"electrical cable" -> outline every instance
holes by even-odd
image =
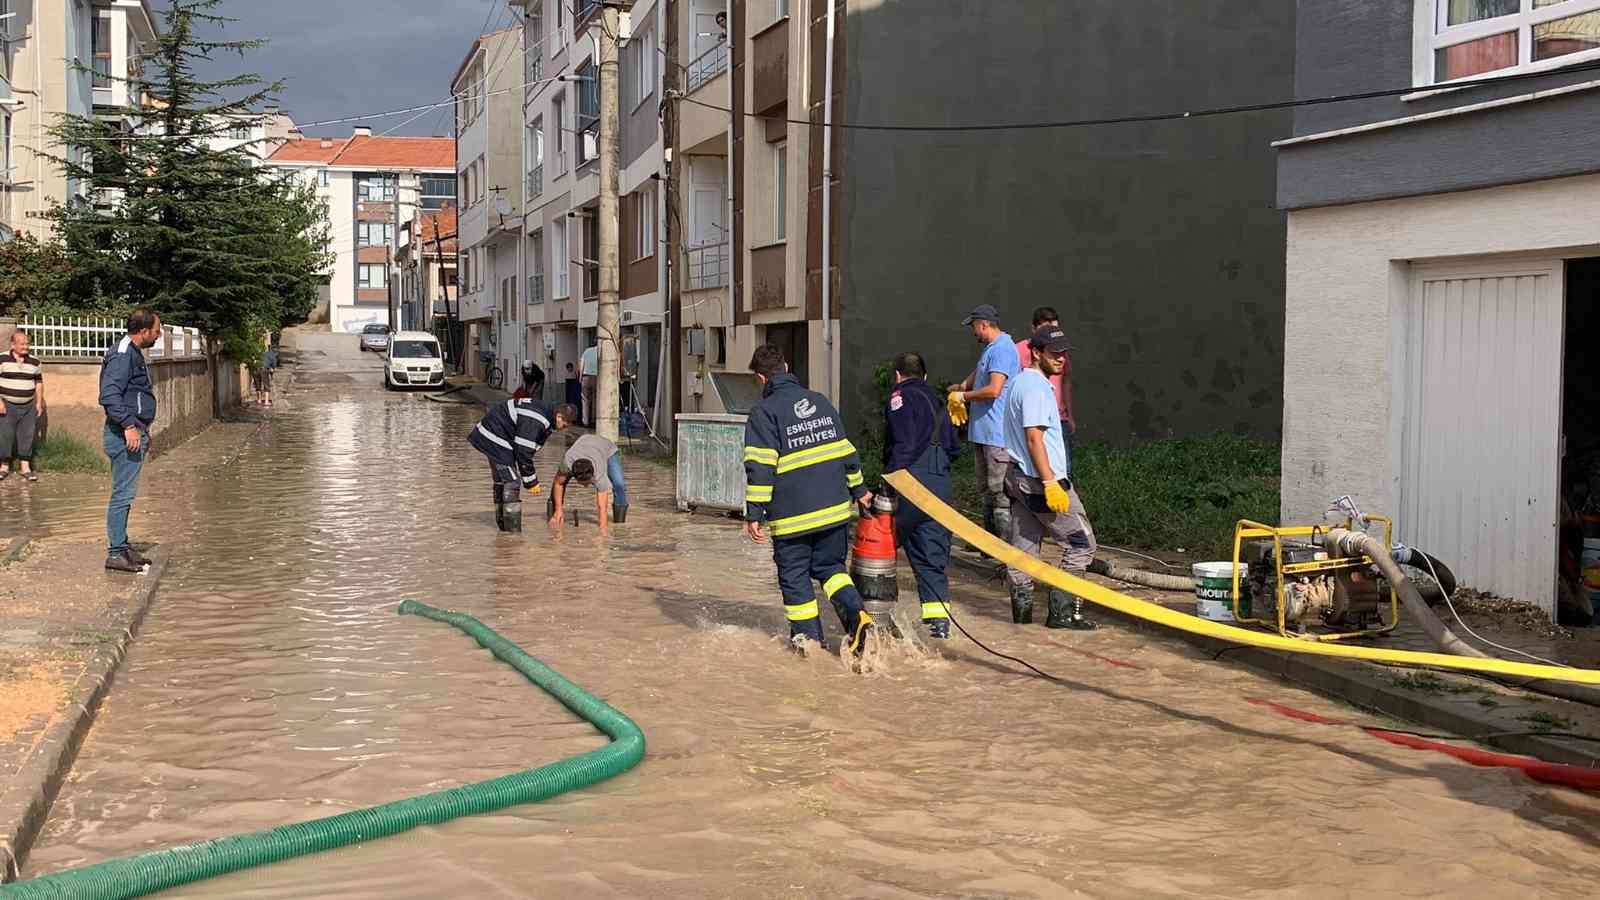
[[[1183,569],[1181,565],[1171,564],[1157,558],[1131,550],[1114,546],[1108,544],[1100,543],[1100,547],[1119,553],[1132,556],[1152,562],[1170,569]]]
[[[1564,668],[1575,668],[1570,665],[1552,660],[1494,642],[1476,633],[1462,619],[1454,606],[1451,593],[1443,593],[1444,600],[1452,616],[1465,632],[1480,641],[1492,647],[1543,663]],[[1431,559],[1427,554],[1422,554],[1423,559],[1427,564],[1430,574],[1438,584],[1443,585],[1438,576]]]
[[[1412,86],[1316,97],[1173,112],[1032,122],[937,125],[918,125],[832,122],[830,127],[863,131],[944,133],[1046,130],[1109,125],[1149,123],[1204,118],[1243,113],[1272,111],[1415,94],[1495,85],[1548,76],[1556,73],[1569,74],[1600,70],[1600,61],[1575,65],[1556,70],[1541,70],[1480,79],[1471,79],[1430,86]],[[818,128],[819,122],[743,112],[744,117]],[[733,110],[696,100],[681,93],[672,98],[726,114],[732,114]]]

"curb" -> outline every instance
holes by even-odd
[[[1258,671],[1311,690],[1335,700],[1473,740],[1504,751],[1536,757],[1543,760],[1600,768],[1600,745],[1575,746],[1558,738],[1523,735],[1478,738],[1472,735],[1527,729],[1526,723],[1497,716],[1468,700],[1449,701],[1421,696],[1388,682],[1389,673],[1414,670],[1261,649],[1169,628],[1102,607],[1096,612],[1122,626],[1169,640],[1180,640],[1208,654],[1227,654],[1223,661],[1242,664]],[[984,579],[992,575],[994,563],[985,558],[982,564],[952,552],[951,562]]]
[[[158,551],[142,584],[129,601],[130,620],[113,645],[99,648],[68,693],[68,715],[50,724],[35,754],[23,764],[16,777],[0,793],[0,839],[0,884],[13,880],[20,874],[20,866],[42,828],[63,783],[74,763],[77,753],[94,720],[99,705],[108,690],[150,606],[169,558],[165,551]]]
[[[0,566],[8,565],[20,558],[30,541],[28,536],[24,535],[13,538],[4,552],[0,554]]]

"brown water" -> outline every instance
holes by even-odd
[[[30,859],[27,874],[311,818],[504,774],[600,746],[603,738],[450,627],[393,613],[403,596],[468,611],[636,719],[649,739],[647,759],[629,774],[562,798],[174,890],[169,897],[426,897],[623,896],[760,897],[1593,896],[1600,799],[1381,743],[1357,731],[1295,722],[1243,701],[1254,696],[1349,719],[1360,714],[1173,645],[1114,628],[1083,636],[1012,628],[994,587],[966,584],[956,595],[966,627],[1072,681],[1068,688],[1027,676],[958,639],[937,650],[890,648],[863,677],[826,658],[799,659],[781,650],[783,623],[768,549],[745,542],[734,522],[672,512],[670,471],[631,464],[629,522],[603,541],[589,525],[550,536],[529,505],[528,532],[517,538],[494,532],[485,466],[462,442],[478,411],[355,386],[306,388],[228,464],[153,478],[135,524],[174,553],[157,601]],[[1118,668],[1069,651],[1082,648],[1144,667]]]

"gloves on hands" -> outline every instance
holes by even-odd
[[[1045,493],[1046,505],[1055,514],[1067,514],[1071,508],[1069,492],[1061,486],[1060,482],[1050,482],[1045,485]]]
[[[965,425],[968,420],[966,404],[959,391],[953,391],[948,394],[947,401],[947,408],[953,425],[957,427]]]

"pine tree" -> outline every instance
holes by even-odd
[[[75,268],[67,293],[80,302],[109,295],[153,308],[169,322],[196,327],[242,363],[259,353],[261,332],[305,319],[316,297],[318,276],[330,262],[325,211],[311,187],[254,166],[251,145],[215,144],[234,127],[259,124],[281,86],[250,72],[208,81],[196,73],[219,57],[245,54],[264,45],[257,40],[213,40],[200,33],[222,31],[232,20],[214,13],[221,0],[171,0],[152,51],[140,59],[142,93],[119,118],[65,116],[54,131],[64,146],[82,149],[56,161],[70,178],[88,185],[101,204],[74,203],[56,210],[56,226]]]

